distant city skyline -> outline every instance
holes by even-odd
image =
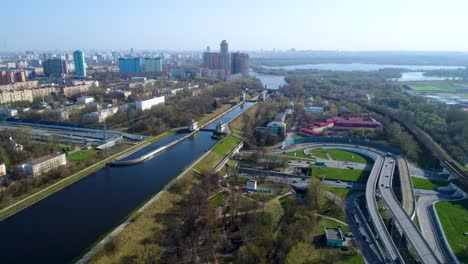
[[[399,51],[468,51],[468,37],[464,32],[464,27],[468,22],[465,12],[468,8],[468,2],[461,0],[418,0],[406,1],[402,0],[384,1],[360,0],[351,1],[341,0],[318,1],[298,0],[285,1],[267,0],[250,1],[246,0],[239,0],[221,4],[213,0],[196,1],[178,0],[170,1],[150,0],[118,1],[104,0],[98,1],[84,0],[78,5],[73,2],[54,0],[33,1],[26,0],[20,5],[13,1],[8,1],[2,4],[2,18],[10,23],[3,30],[0,40],[0,51],[47,50],[85,50],[94,49],[127,50],[131,48],[142,50],[204,51],[207,46],[216,47],[221,39],[227,39],[232,47],[237,47],[231,51],[286,49],[294,48],[300,50]]]

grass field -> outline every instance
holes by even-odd
[[[436,210],[444,230],[446,236],[452,249],[461,263],[468,263],[468,236],[463,234],[468,231],[468,201],[466,198],[465,200],[456,202],[439,202],[435,204]]]
[[[311,151],[313,155],[320,158],[326,159],[330,158],[326,155],[328,154],[333,160],[344,161],[360,163],[372,163],[373,161],[367,157],[360,154],[344,150],[332,149],[314,149]]]
[[[412,180],[413,188],[420,189],[432,190],[436,190],[439,187],[446,186],[450,183],[446,181],[437,181],[421,178],[416,177],[412,177]]]
[[[452,92],[456,91],[456,87],[446,86],[440,86],[422,85],[411,85],[410,87],[414,90],[419,91],[423,91],[446,92]]]
[[[85,160],[90,157],[95,156],[97,152],[93,149],[86,149],[88,150],[83,150],[72,153],[68,155],[67,156],[67,160],[70,161],[78,161]]]
[[[286,153],[286,155],[300,158],[311,159],[311,158],[304,153],[304,150],[297,150],[297,151]]]
[[[228,136],[225,138],[214,147],[213,152],[217,154],[222,156],[226,156],[240,141],[239,139],[235,138],[232,136]]]
[[[312,176],[321,178],[325,177],[325,179],[329,179],[347,181],[362,182],[366,181],[369,174],[369,172],[368,171],[364,171],[347,169],[343,169],[327,167],[323,167],[313,166],[312,169]]]

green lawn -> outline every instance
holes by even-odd
[[[325,177],[327,179],[340,180],[347,181],[364,182],[366,181],[369,174],[369,172],[367,171],[353,170],[349,169],[345,169],[326,167],[313,166],[312,169],[312,176],[318,177],[321,178]]]
[[[456,202],[447,202],[445,201],[436,203],[435,206],[446,236],[452,249],[461,263],[468,263],[468,236],[463,233],[468,232],[468,201],[466,198],[465,200]]]
[[[225,192],[221,192],[217,194],[210,199],[209,202],[210,205],[215,208],[221,207],[224,202],[224,201],[226,198],[226,194]]]
[[[451,92],[456,91],[457,88],[456,87],[446,86],[440,86],[422,85],[412,85],[410,86],[413,90],[420,91],[436,91],[434,92],[442,91]]]
[[[360,154],[348,151],[343,150],[329,149],[328,148],[328,153],[332,158],[334,160],[344,161],[360,163],[372,163],[373,161],[369,158]]]
[[[334,149],[328,149],[318,148],[311,151],[314,156],[325,159],[329,159],[329,155],[333,160],[342,161],[344,161],[360,163],[372,163],[373,161],[369,158],[360,154],[344,150]]]
[[[240,142],[240,140],[231,136],[227,136],[226,138],[222,139],[222,141],[217,144],[213,149],[213,152],[219,155],[224,157],[225,156]]]
[[[86,149],[88,150],[83,150],[72,153],[68,155],[67,156],[67,160],[72,161],[78,161],[85,160],[90,157],[95,156],[97,152],[93,149]]]
[[[311,151],[312,155],[313,155],[318,158],[326,159],[330,159],[329,158],[327,155],[327,150],[325,150],[321,148],[315,148],[317,149],[312,149]]]
[[[412,180],[413,188],[418,189],[435,190],[439,187],[446,186],[450,183],[446,181],[437,181],[421,178],[416,177],[412,177]]]
[[[303,149],[300,149],[302,150],[298,150],[293,152],[286,153],[286,155],[296,157],[302,158],[311,159],[310,157],[305,154]]]

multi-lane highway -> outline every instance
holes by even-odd
[[[370,217],[375,229],[376,233],[380,240],[385,251],[387,261],[394,262],[404,263],[404,262],[388,231],[386,226],[379,212],[376,197],[376,193],[377,185],[382,169],[384,163],[384,159],[381,155],[377,155],[376,160],[375,158],[374,166],[370,174],[366,187],[366,202]]]
[[[388,206],[394,218],[405,234],[407,239],[413,247],[421,262],[426,263],[435,264],[439,262],[434,253],[409,216],[395,196],[392,189],[392,182],[395,165],[395,159],[392,157],[385,157],[379,179],[379,190],[383,199]]]
[[[406,160],[399,156],[393,157],[378,150],[363,147],[353,146],[348,146],[345,144],[327,144],[327,146],[339,147],[345,149],[363,154],[371,158],[375,161],[365,188],[366,203],[369,214],[370,222],[381,245],[381,247],[373,247],[375,252],[381,251],[384,256],[386,262],[405,263],[390,235],[386,226],[380,214],[376,198],[377,196],[382,197],[383,202],[386,204],[394,219],[405,235],[406,239],[412,247],[418,259],[422,263],[452,263],[453,259],[448,258],[451,252],[449,248],[442,248],[442,234],[434,235],[430,238],[428,237],[429,243],[414,224],[411,219],[415,216],[416,206],[412,184]],[[402,204],[395,196],[392,185],[394,172],[398,164],[402,194]],[[316,143],[314,144],[306,144],[296,145],[286,150],[289,152],[305,148],[314,148],[324,146]],[[425,232],[434,232],[433,224],[431,224],[432,231]],[[432,247],[428,245],[437,244],[437,247]],[[351,188],[351,186],[340,186],[339,187]],[[429,228],[426,222],[423,226]],[[324,182],[328,185],[331,182]],[[274,151],[273,152],[280,153],[280,151]]]

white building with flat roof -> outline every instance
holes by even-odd
[[[150,109],[154,106],[159,104],[163,104],[165,101],[164,95],[159,97],[155,97],[151,99],[147,100],[138,100],[136,103],[136,107],[137,109],[142,111]]]
[[[94,98],[90,96],[81,96],[83,97],[79,97],[77,100],[78,103],[83,104],[88,104],[94,102]]]
[[[6,168],[5,163],[0,163],[0,177],[6,175]]]
[[[257,181],[255,180],[248,180],[246,184],[247,191],[248,190],[257,190]]]
[[[65,153],[61,152],[50,154],[31,161],[31,162],[20,165],[17,167],[25,173],[34,177],[38,176],[47,172],[51,170],[67,164]]]

